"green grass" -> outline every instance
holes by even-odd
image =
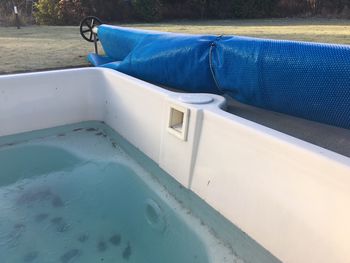
[[[88,53],[93,51],[93,44],[85,41],[80,37],[78,27],[31,26],[20,29],[0,27],[0,73],[5,73],[25,71],[32,71],[55,68],[67,67],[86,66],[87,64],[85,57]],[[140,28],[173,32],[177,32],[199,34],[215,34],[219,35],[224,34],[228,35],[231,34],[251,36],[265,38],[322,42],[329,43],[350,44],[350,20],[324,19],[266,19],[262,20],[226,20],[204,21],[181,21],[164,23],[144,24],[128,24],[122,25]]]
[[[79,34],[78,27],[67,27],[31,26],[20,29],[0,27],[0,73],[5,73],[23,71],[31,71],[54,68],[78,66],[87,64],[85,57],[87,53],[93,51],[93,47],[90,43],[83,41]]]

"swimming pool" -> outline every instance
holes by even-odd
[[[0,160],[1,168],[0,191],[1,203],[0,250],[9,262],[112,262],[242,262],[302,262],[307,258],[320,262],[346,262],[350,255],[347,247],[349,235],[346,225],[350,218],[348,207],[350,196],[348,192],[350,168],[349,158],[278,132],[223,111],[225,100],[220,96],[204,94],[194,95],[175,93],[108,69],[77,69],[73,70],[6,76],[0,77]]]
[[[0,182],[0,208],[2,212],[0,216],[0,254],[4,262],[174,262],[237,262],[230,248],[224,246],[212,235],[207,227],[180,205],[158,181],[127,154],[119,145],[120,138],[113,136],[107,126],[96,123],[86,123],[61,128],[59,133],[54,129],[44,136],[27,141],[25,134],[1,145],[0,160],[3,175]]]

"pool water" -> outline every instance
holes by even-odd
[[[217,233],[206,222],[204,218],[198,218],[192,210],[184,205],[187,201],[175,197],[164,183],[167,179],[160,179],[155,175],[156,169],[148,170],[135,159],[126,148],[131,148],[123,139],[104,124],[95,122],[83,123],[0,138],[0,252],[1,262],[10,263],[28,262],[43,263],[90,263],[94,262],[167,263],[175,263],[244,262],[232,245],[220,239]],[[246,262],[275,262],[271,255],[264,251],[255,261],[256,252],[240,253],[255,255]],[[180,191],[188,191],[176,183],[172,182],[172,187]],[[198,202],[197,198],[191,196],[188,203]],[[212,221],[219,222],[214,216]]]

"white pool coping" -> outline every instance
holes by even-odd
[[[91,120],[103,121],[143,152],[183,185],[193,191],[218,211],[277,257],[284,262],[350,262],[350,158],[338,154],[223,111],[225,100],[221,96],[211,95],[213,102],[206,104],[192,104],[184,103],[180,93],[175,93],[109,69],[86,68],[57,71],[0,76],[0,136],[30,131]],[[170,126],[171,108],[184,113],[184,126],[174,126],[175,132]],[[176,129],[183,129],[188,128],[185,134],[178,134]],[[181,117],[175,110],[175,122]]]

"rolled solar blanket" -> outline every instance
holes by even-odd
[[[162,32],[138,30],[107,26],[104,25],[99,27],[99,38],[108,57],[113,57],[116,61],[102,65],[102,67],[111,68],[146,81],[166,86],[191,92],[198,92],[219,93],[210,72],[209,53],[208,48],[216,37],[209,36],[167,33]]]
[[[114,59],[116,61],[120,61],[124,59],[140,42],[146,38],[150,39],[156,36],[162,35],[167,33],[154,31],[142,30],[136,30],[138,29],[120,27],[107,25],[101,25],[98,29],[98,37],[101,42],[103,48],[107,57]]]
[[[223,92],[244,103],[270,110],[350,129],[350,46],[300,42],[271,40],[234,36],[221,39],[215,43],[212,56],[212,63],[215,77],[218,85]]]
[[[220,37],[207,35],[190,35],[141,30],[102,25],[98,31],[98,35],[107,56],[106,60],[100,61],[113,61],[99,66],[111,68],[146,81],[190,92],[203,92],[219,94],[227,94],[241,102],[266,109],[345,128],[350,128],[350,46],[300,42],[271,40],[233,36]]]

